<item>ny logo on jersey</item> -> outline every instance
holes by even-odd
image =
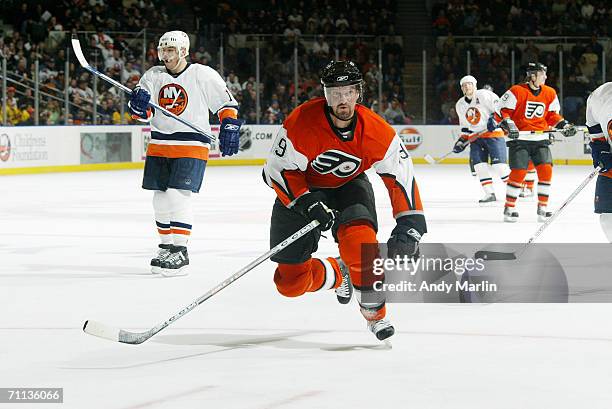
[[[545,106],[542,102],[527,101],[525,111],[525,117],[529,119],[536,117],[540,118],[543,117],[545,110]]]
[[[359,168],[361,163],[361,159],[338,150],[330,150],[320,154],[312,161],[311,165],[314,170],[321,174],[326,174],[331,173],[338,177],[345,178],[350,176],[356,172]]]
[[[177,84],[172,83],[165,85],[160,89],[158,99],[160,105],[176,115],[180,115],[187,107],[188,99],[187,93],[183,87]]]
[[[465,116],[468,122],[473,125],[477,125],[480,121],[481,117],[481,114],[479,110],[475,107],[470,107],[466,112]]]

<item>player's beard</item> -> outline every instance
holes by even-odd
[[[334,116],[341,120],[346,121],[350,120],[353,116],[354,110],[353,108],[352,110],[348,104],[343,104],[336,106],[333,110]]]

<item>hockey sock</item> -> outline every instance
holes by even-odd
[[[507,163],[497,163],[492,165],[493,168],[495,172],[500,178],[502,182],[507,183],[510,173],[510,169]]]
[[[488,163],[482,163],[474,164],[474,168],[476,172],[482,187],[486,195],[493,193],[492,179]]]
[[[612,213],[604,213],[600,214],[600,225],[609,242],[612,243]]]
[[[168,189],[167,192],[170,204],[170,227],[173,238],[173,242],[175,246],[186,246],[191,233],[193,221],[193,214],[191,202],[191,191],[175,189]]]
[[[533,191],[534,187],[536,174],[536,170],[534,165],[532,161],[529,161],[529,164],[527,173],[524,179],[524,186],[529,189]]]
[[[173,240],[171,232],[170,221],[170,205],[167,193],[160,191],[155,191],[153,197],[153,206],[157,228],[160,238],[162,244],[172,244]]]
[[[527,172],[527,169],[512,169],[509,177],[506,189],[506,198],[505,207],[515,207],[516,202],[521,190],[523,185],[523,181]]]
[[[274,281],[279,292],[283,295],[289,297],[296,297],[302,295],[307,292],[314,292],[334,288],[340,285],[342,279],[337,261],[333,258],[323,259],[311,258],[305,262],[297,264],[279,264],[274,275]]]
[[[361,308],[361,312],[367,320],[380,319],[384,318],[385,314],[385,301],[383,293],[374,291],[374,282],[384,280],[384,276],[376,275],[372,272],[373,259],[378,257],[378,252],[374,251],[362,254],[362,244],[368,244],[377,245],[376,233],[370,223],[358,220],[340,226],[337,233],[340,254],[342,259],[349,268],[351,279],[358,302]]]
[[[538,178],[538,204],[541,206],[547,206],[549,198],[552,176],[552,164],[541,164],[536,167]]]

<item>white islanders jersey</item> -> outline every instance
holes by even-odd
[[[225,82],[215,70],[208,66],[197,64],[189,64],[180,74],[170,74],[163,65],[150,68],[142,77],[138,85],[151,93],[151,100],[176,115],[194,124],[206,132],[211,134],[211,129],[209,121],[209,111],[216,113],[226,108],[237,109],[238,103],[228,89]],[[160,112],[155,112],[150,122],[152,128],[151,137],[147,150],[147,155],[174,158],[189,157],[207,160],[210,144],[208,139],[182,123]]]
[[[590,95],[587,100],[586,117],[586,125],[590,128],[591,138],[595,139],[600,138],[604,138],[610,143],[612,143],[612,82],[607,82],[600,86],[594,91]],[[601,129],[594,132],[591,130],[598,125]]]
[[[487,131],[487,123],[488,119],[497,109],[499,102],[499,98],[494,92],[484,89],[477,89],[469,103],[464,96],[457,101],[455,108],[458,115],[463,134],[470,133],[475,133]],[[479,138],[496,137],[504,137],[503,131],[497,129],[492,132],[486,132]],[[470,131],[465,131],[466,128]]]

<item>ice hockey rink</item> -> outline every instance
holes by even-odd
[[[387,311],[397,330],[390,349],[367,330],[355,302],[347,306],[338,304],[332,292],[310,294],[294,300],[279,296],[272,280],[274,265],[267,261],[150,340],[138,346],[115,343],[84,334],[81,329],[86,318],[131,330],[145,330],[163,321],[268,249],[269,218],[274,194],[260,179],[260,166],[246,167],[208,167],[202,193],[195,197],[196,222],[190,245],[190,276],[163,279],[148,273],[148,263],[157,242],[152,218],[151,193],[140,189],[141,170],[10,176],[0,177],[0,232],[0,387],[63,387],[65,403],[42,405],[46,408],[102,409],[173,408],[265,409],[280,408],[496,408],[609,408],[612,401],[612,305],[606,304],[391,304]],[[535,201],[521,201],[517,207],[522,216],[517,224],[502,223],[502,200],[494,207],[476,207],[481,189],[466,165],[415,166],[429,226],[424,242],[525,242],[537,230]],[[541,242],[589,243],[606,241],[592,208],[594,185],[593,181],[540,237]],[[553,211],[593,169],[586,166],[556,166],[550,207]],[[386,240],[393,226],[388,196],[379,178],[371,174],[378,200],[381,240]],[[337,255],[332,239],[323,240],[318,255]],[[504,198],[503,187],[496,183],[498,198]],[[0,404],[2,408],[39,406]]]

